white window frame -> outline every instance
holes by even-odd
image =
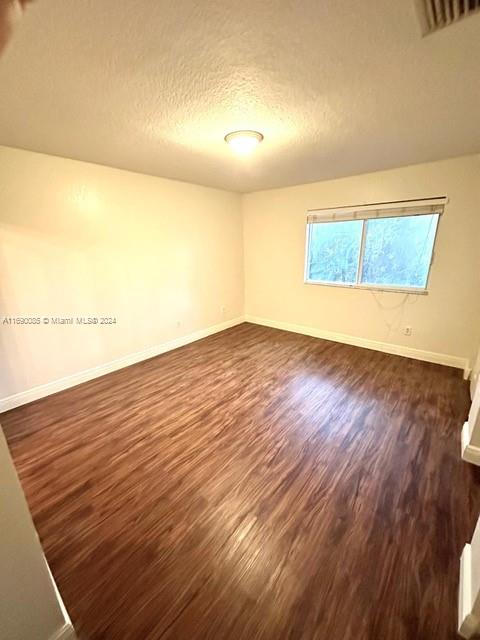
[[[445,197],[432,198],[415,201],[401,201],[386,203],[379,203],[371,205],[360,205],[356,207],[340,207],[333,209],[312,210],[308,212],[306,231],[306,239],[304,269],[304,284],[379,291],[384,291],[415,294],[420,295],[428,295],[431,271],[435,256],[435,247],[444,206],[449,200]],[[404,216],[427,215],[438,215],[430,262],[425,287],[415,287],[409,286],[361,283],[367,231],[368,219],[387,218],[396,218]],[[313,280],[309,278],[309,267],[311,232],[313,224],[330,223],[354,220],[363,221],[355,283],[349,283],[320,280]],[[415,213],[415,208],[431,206],[437,210],[428,212]],[[313,216],[318,213],[324,220],[320,222],[309,221],[310,216]],[[402,211],[401,215],[397,214],[400,209]]]

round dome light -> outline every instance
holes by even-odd
[[[247,154],[253,151],[263,139],[265,137],[260,133],[256,131],[246,130],[242,130],[240,131],[235,131],[227,134],[224,139],[234,151],[239,154]]]

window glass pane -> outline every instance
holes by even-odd
[[[366,284],[388,285],[425,288],[426,286],[438,219],[438,214],[374,219],[367,220],[365,246],[363,262],[363,271],[361,281]]]
[[[318,281],[348,283],[355,283],[356,279],[363,221],[346,221],[344,222],[320,223],[310,225],[309,263],[308,268],[308,279]]]

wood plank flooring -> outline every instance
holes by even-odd
[[[468,387],[458,370],[248,324],[244,324],[185,347],[4,414],[0,417],[47,557],[81,640],[309,639],[327,640],[442,640],[455,638],[458,568],[461,549],[470,538],[480,510],[480,479],[477,469],[459,460],[460,430],[469,408]]]

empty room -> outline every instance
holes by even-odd
[[[0,640],[448,640],[480,636],[480,291],[480,0],[259,1],[131,0],[0,0]]]

